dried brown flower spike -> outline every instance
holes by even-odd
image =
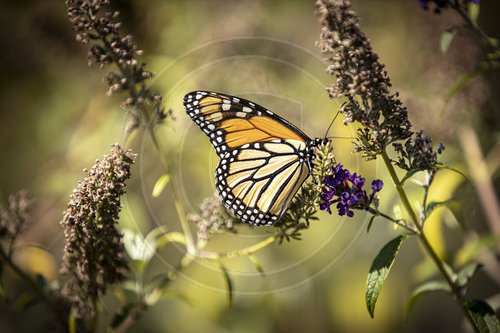
[[[113,144],[111,153],[95,163],[88,172],[88,176],[83,180],[73,192],[61,223],[64,228],[65,243],[62,273],[71,274],[71,278],[64,287],[62,293],[67,299],[77,307],[79,317],[87,313],[93,316],[96,311],[96,305],[98,297],[104,294],[108,285],[124,279],[128,269],[124,259],[124,248],[121,234],[115,227],[121,207],[120,198],[125,192],[125,182],[130,176],[130,167],[135,161],[136,155],[130,150],[125,151],[117,144]]]
[[[33,205],[33,201],[29,198],[28,190],[22,190],[9,196],[9,204],[7,208],[0,205],[0,239],[5,240],[10,244],[10,249],[17,238],[29,224],[30,215],[30,211]]]

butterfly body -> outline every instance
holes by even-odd
[[[216,190],[225,206],[244,222],[255,225],[270,225],[276,223],[286,210],[293,197],[310,173],[311,169],[311,162],[315,157],[314,148],[326,139],[311,139],[292,124],[268,110],[254,103],[238,97],[213,92],[198,91],[187,94],[184,98],[184,106],[188,114],[192,119],[210,139],[220,159],[215,175]]]

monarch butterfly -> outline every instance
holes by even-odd
[[[254,225],[271,225],[277,222],[284,213],[296,193],[311,171],[311,162],[315,157],[314,148],[329,139],[311,139],[291,123],[259,105],[241,98],[214,92],[197,91],[186,94],[183,102],[187,113],[192,119],[210,139],[220,160],[215,173],[215,183],[217,191],[224,205],[233,212],[235,216],[247,223]]]

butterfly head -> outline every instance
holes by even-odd
[[[316,138],[313,140],[309,141],[308,146],[308,151],[309,159],[312,160],[316,158],[316,151],[315,153],[316,148],[322,144],[326,144],[332,141],[328,138]]]

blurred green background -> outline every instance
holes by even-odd
[[[173,160],[175,181],[181,186],[184,205],[188,212],[195,212],[202,199],[214,192],[213,173],[218,160],[208,140],[188,118],[182,107],[182,96],[193,90],[210,90],[241,96],[264,106],[293,122],[312,137],[321,137],[343,101],[330,101],[324,89],[335,79],[327,75],[318,48],[314,46],[320,31],[312,1],[128,1],[112,1],[112,6],[120,11],[124,31],[132,34],[150,71],[155,72],[154,86],[164,97],[165,107],[172,109],[176,120],[162,125],[158,130],[169,159]],[[224,281],[213,267],[201,261],[189,267],[171,288],[184,293],[189,302],[176,299],[163,302],[146,313],[134,330],[145,332],[277,332],[327,331],[350,332],[456,332],[463,329],[462,314],[453,299],[441,293],[422,296],[408,319],[405,314],[406,300],[414,287],[435,273],[414,239],[405,243],[379,300],[373,320],[369,316],[364,303],[365,280],[372,260],[382,246],[401,231],[378,219],[369,234],[365,233],[368,217],[358,211],[352,220],[324,214],[302,235],[304,240],[272,245],[257,253],[267,275],[260,278],[246,257],[225,261],[234,279],[235,297],[232,308],[225,309]],[[116,142],[123,144],[127,115],[119,107],[124,96],[107,97],[103,76],[112,68],[88,68],[85,46],[77,43],[67,20],[63,1],[3,1],[0,5],[0,35],[3,41],[0,56],[0,200],[5,203],[9,194],[23,188],[29,189],[37,200],[32,226],[21,242],[26,245],[38,244],[47,251],[27,246],[18,251],[15,258],[29,272],[41,272],[50,280],[57,279],[64,239],[59,222],[72,190],[85,175],[81,169],[89,167]],[[483,55],[472,34],[465,31],[458,34],[445,55],[440,50],[440,33],[460,21],[458,17],[445,11],[440,16],[420,9],[417,1],[351,1],[361,20],[361,29],[367,34],[407,108],[415,129],[423,128],[435,143],[445,143],[444,162],[468,173],[459,138],[461,125],[468,124],[475,128],[485,155],[490,156],[493,167],[498,164],[499,78],[495,72],[474,80],[443,109],[443,96],[456,79],[474,68]],[[166,225],[170,231],[181,231],[169,191],[154,199],[150,193],[162,170],[159,159],[147,135],[140,133],[131,148],[140,155],[127,188],[120,227],[147,232],[158,225]],[[451,215],[439,210],[428,224],[432,242],[444,258],[453,263],[454,255],[472,229],[479,235],[489,231],[474,189],[454,173],[442,172],[431,194],[433,198],[455,197],[464,205],[465,231],[459,228]],[[370,180],[381,177],[386,185],[381,193],[382,209],[392,215],[397,201],[389,178],[379,161],[366,162],[353,153],[349,139],[335,139],[337,160]],[[43,322],[44,310],[36,306],[22,313],[1,306],[0,331],[46,331],[44,326],[33,327],[33,322]],[[241,226],[239,234],[218,236],[208,246],[214,250],[232,250],[253,244],[269,235],[272,229]],[[500,37],[498,1],[482,0],[479,22],[490,36]],[[147,273],[151,276],[169,270],[181,257],[183,249],[168,245],[157,255]],[[499,278],[482,271],[472,281],[471,296],[486,298],[498,292]],[[356,127],[343,125],[339,116],[330,135],[352,137]],[[421,200],[417,185],[408,185],[415,205]],[[110,294],[104,308],[114,309],[117,300]],[[6,285],[15,286],[17,282],[11,278]]]

